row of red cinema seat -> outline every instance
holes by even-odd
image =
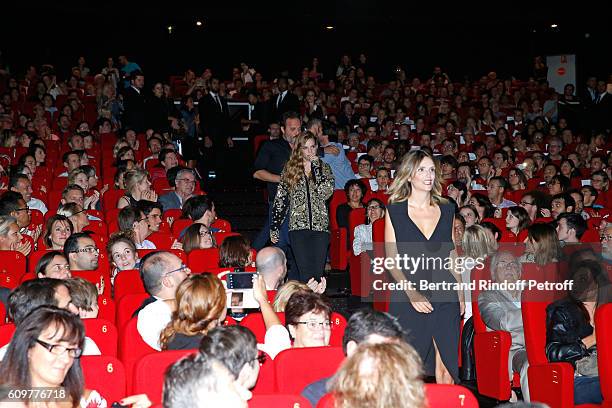
[[[136,394],[145,393],[153,403],[160,403],[163,384],[163,375],[167,368],[177,360],[195,351],[188,350],[156,352],[144,345],[146,353],[141,353],[137,360],[118,358],[104,339],[117,337],[116,329],[110,323],[100,319],[84,319],[87,335],[94,340],[102,352],[102,356],[82,356],[81,363],[84,373],[86,388],[98,390],[108,401],[117,401],[127,394]],[[330,347],[290,349],[282,352],[273,360],[268,358],[261,366],[258,382],[253,390],[254,398],[248,406],[260,406],[258,402],[289,402],[302,403],[305,408],[311,404],[297,396],[305,386],[321,378],[332,376],[345,358],[340,346],[328,346]],[[436,395],[435,389],[428,389],[427,394],[431,407],[465,406],[478,407],[472,394],[462,387],[446,387],[441,395]],[[14,329],[11,325],[0,326],[0,345],[4,345]],[[329,397],[321,401],[321,406],[329,406]],[[129,330],[124,336],[140,336]],[[135,323],[126,328],[135,330]],[[130,344],[134,342],[124,342]]]

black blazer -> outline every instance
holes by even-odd
[[[138,132],[144,132],[146,123],[146,100],[143,89],[139,94],[132,86],[124,90],[123,97],[123,102],[124,110],[122,122],[124,128],[131,128]]]
[[[219,96],[220,101],[223,108],[221,109],[219,105],[210,93],[199,99],[198,109],[200,118],[200,127],[203,135],[211,137],[213,140],[220,141],[231,135],[228,134],[229,122],[229,110],[227,101],[224,97]]]
[[[270,107],[272,119],[280,122],[284,113],[292,111],[300,114],[300,105],[298,97],[290,91],[287,91],[287,93],[281,102],[278,107],[276,106],[278,95],[275,95],[270,101],[271,106]]]

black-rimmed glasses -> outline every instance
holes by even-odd
[[[79,348],[70,348],[60,345],[56,345],[47,343],[38,339],[35,341],[46,349],[51,353],[55,355],[60,356],[67,352],[70,358],[80,358],[83,352],[83,350]]]

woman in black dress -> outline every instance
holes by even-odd
[[[449,260],[454,257],[453,232],[454,206],[441,197],[441,174],[439,166],[427,151],[415,150],[408,153],[397,171],[395,180],[389,190],[390,196],[385,219],[386,258],[407,257],[422,264],[415,268],[409,259],[407,263],[397,264],[390,272],[396,282],[411,282],[415,286],[392,292],[389,312],[397,318],[408,333],[407,340],[417,351],[422,358],[426,375],[435,375],[437,383],[449,383],[458,382],[458,354],[460,317],[463,312],[462,294],[454,288],[445,288],[441,285],[432,289],[431,284],[454,284],[460,280],[449,268]]]

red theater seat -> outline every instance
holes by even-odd
[[[333,347],[320,347],[294,348],[282,351],[276,357],[274,361],[276,368],[277,391],[281,393],[299,394],[308,385],[313,382],[325,377],[329,377],[334,374],[345,357],[341,347]]]
[[[165,371],[170,366],[183,357],[195,352],[195,350],[171,350],[143,356],[136,363],[134,373],[134,381],[132,390],[132,394],[146,394],[153,404],[162,402],[162,391]]]
[[[103,355],[111,356],[115,357],[117,354],[117,348],[118,334],[114,324],[107,320],[98,318],[96,319],[82,319],[85,327],[86,335],[94,341]]]
[[[83,375],[85,382],[85,388],[98,391],[102,397],[109,401],[118,401],[126,396],[126,374],[122,363],[116,357],[104,355],[102,356],[82,356],[80,360]]]

